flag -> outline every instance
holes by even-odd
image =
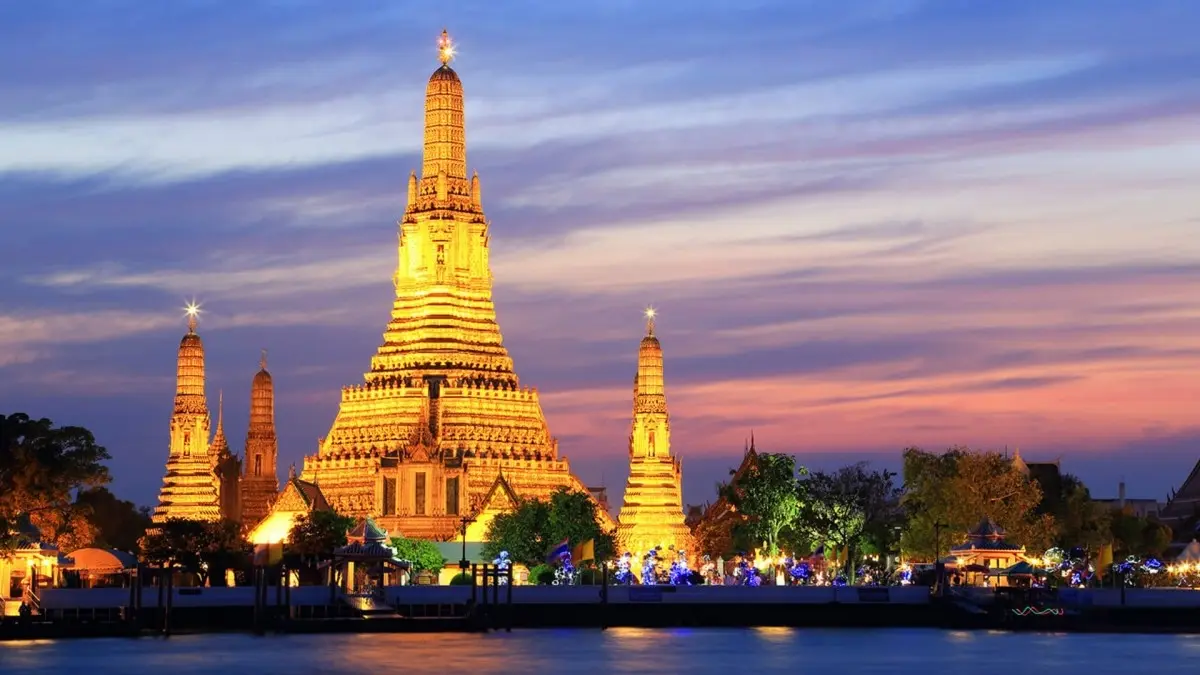
[[[571,551],[571,555],[574,563],[578,564],[588,560],[595,560],[594,545],[594,540],[589,539],[575,547]]]
[[[570,553],[569,539],[565,539],[554,547],[547,556],[547,563],[554,563],[566,556]]]

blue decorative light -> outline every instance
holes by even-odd
[[[631,585],[634,581],[634,576],[631,570],[632,558],[632,554],[626,551],[620,558],[617,563],[617,570],[614,576],[614,580],[617,585]]]
[[[691,585],[691,571],[688,566],[685,551],[678,550],[676,559],[672,564],[669,571],[669,580],[672,585]]]
[[[555,578],[553,584],[562,586],[575,585],[576,581],[576,570],[572,563],[571,557],[569,553],[562,555],[561,566],[555,570]]]
[[[499,584],[504,585],[508,583],[507,572],[511,564],[509,554],[506,550],[500,552],[493,562],[499,575]]]
[[[652,549],[644,556],[641,581],[642,585],[657,585],[658,581],[658,566],[657,549]]]

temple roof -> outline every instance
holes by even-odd
[[[374,543],[380,543],[388,541],[388,533],[378,526],[372,519],[368,517],[359,522],[347,535],[348,540],[367,545]]]
[[[442,65],[431,74],[430,81],[460,81],[459,77],[455,71],[447,65]]]
[[[320,488],[316,483],[304,481],[294,476],[289,480],[303,499],[310,510],[331,510],[330,506],[326,500],[323,493]]]
[[[1005,542],[1006,531],[989,518],[984,517],[979,524],[968,533],[968,541],[950,548],[952,552],[965,551],[1021,551],[1025,547]]]

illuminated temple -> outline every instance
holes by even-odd
[[[166,471],[157,506],[152,515],[154,523],[161,523],[169,519],[217,520],[221,517],[220,498],[220,482],[216,472],[217,457],[209,448],[218,444],[210,444],[210,417],[205,391],[205,364],[203,344],[197,332],[196,307],[189,307],[188,331],[180,341],[177,359],[177,384],[170,426],[170,442]]]
[[[266,516],[277,497],[276,455],[277,451],[274,420],[274,392],[271,377],[266,368],[265,352],[251,386],[251,412],[243,458],[231,452],[225,433],[223,421],[223,397],[219,405],[216,429],[210,440],[210,412],[207,406],[204,345],[197,331],[198,306],[192,305],[188,307],[188,331],[180,342],[177,358],[177,382],[173,414],[171,418],[169,452],[163,484],[152,518],[157,525],[171,519],[214,521],[224,519],[240,522],[247,530]]]
[[[463,519],[472,521],[466,537],[480,542],[491,514],[509,507],[514,497],[546,497],[558,487],[587,492],[562,456],[544,418],[536,389],[521,387],[495,318],[489,262],[490,225],[483,211],[478,174],[467,176],[462,82],[449,64],[454,54],[445,31],[438,47],[441,64],[429,78],[426,91],[423,158],[420,178],[414,172],[408,179],[407,206],[400,221],[392,314],[363,383],[343,388],[338,413],[327,436],[320,440],[317,453],[304,459],[301,482],[316,485],[327,503],[343,515],[371,516],[386,530],[414,538],[448,540],[460,534]],[[602,527],[612,529],[611,518],[604,512]]]
[[[690,532],[683,520],[680,461],[670,452],[670,425],[666,402],[662,346],[655,335],[654,310],[647,310],[646,334],[640,345],[633,390],[633,414],[629,443],[630,470],[619,515],[618,540],[622,550],[643,554],[651,549],[661,548],[664,553],[672,549],[687,549],[690,545]]]

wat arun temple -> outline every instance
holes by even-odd
[[[463,84],[450,64],[455,52],[445,31],[439,42],[439,64],[426,86],[422,173],[409,175],[405,210],[400,223],[391,318],[362,383],[345,387],[330,430],[298,473],[293,469],[280,489],[277,477],[273,385],[264,356],[251,384],[251,418],[242,457],[230,452],[220,415],[211,439],[204,376],[204,353],[193,308],[178,354],[177,389],[166,474],[154,520],[160,523],[172,518],[239,520],[256,544],[283,540],[297,515],[324,507],[355,517],[370,517],[393,534],[437,541],[484,540],[489,520],[527,498],[546,498],[560,488],[587,493],[597,501],[601,527],[617,534],[621,546],[633,552],[688,547],[689,535],[682,508],[680,460],[671,454],[661,348],[650,311],[634,380],[634,410],[629,441],[630,473],[618,522],[609,514],[602,489],[590,489],[574,475],[546,421],[536,388],[522,386],[502,339],[493,302],[489,250],[492,227],[483,210],[479,176],[467,171]]]

